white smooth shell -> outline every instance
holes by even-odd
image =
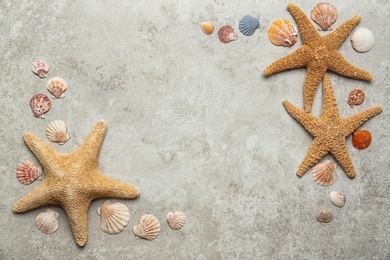
[[[373,47],[374,43],[374,37],[372,32],[368,29],[364,27],[360,27],[353,32],[350,38],[351,43],[353,48],[358,52],[366,52],[370,50]]]

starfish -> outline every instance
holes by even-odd
[[[382,112],[382,108],[378,106],[366,109],[354,115],[345,118],[341,118],[338,112],[336,101],[332,88],[329,76],[325,74],[323,82],[323,88],[324,102],[320,118],[318,118],[296,107],[287,101],[282,101],[287,112],[307,130],[314,138],[314,139],[304,159],[298,169],[297,174],[300,178],[302,176],[327,153],[331,153],[342,167],[347,175],[353,179],[356,175],[355,170],[346,146],[346,138],[358,127],[368,120]]]
[[[76,242],[79,246],[83,246],[87,243],[88,229],[88,222],[87,218],[89,205],[93,199],[104,197],[111,197],[127,199],[131,199],[135,198],[139,195],[139,191],[135,187],[120,182],[105,176],[97,169],[97,161],[102,143],[106,132],[107,127],[105,121],[98,121],[82,145],[75,151],[69,154],[59,153],[39,138],[31,133],[27,132],[24,136],[24,141],[40,162],[46,173],[46,177],[40,185],[16,203],[13,208],[13,212],[20,213],[25,212],[45,205],[56,204],[61,206],[66,212]]]
[[[322,37],[310,21],[308,17],[304,14],[302,10],[293,4],[289,4],[288,9],[295,20],[299,28],[301,37],[304,45],[292,53],[278,60],[270,65],[264,70],[264,74],[267,76],[278,72],[296,68],[307,67],[307,73],[304,84],[304,108],[306,112],[310,112],[312,107],[314,96],[320,82],[324,76],[327,70],[335,72],[343,76],[370,81],[373,77],[370,73],[355,67],[348,62],[337,50],[341,45],[352,30],[360,22],[360,16],[356,15],[341,25],[331,33]]]

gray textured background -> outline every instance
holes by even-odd
[[[284,98],[303,108],[302,88],[306,70],[299,69],[264,78],[262,71],[266,66],[301,46],[301,41],[291,48],[277,47],[268,42],[267,29],[272,21],[282,18],[293,20],[286,8],[289,1],[180,1],[176,0],[162,1],[77,1],[73,0],[47,1],[26,1],[0,0],[1,51],[0,90],[0,175],[0,259],[390,259],[389,130],[389,35],[386,19],[390,10],[390,4],[387,0],[355,1],[351,0],[334,3],[340,12],[334,28],[357,13],[363,17],[359,25],[373,30],[376,42],[372,50],[363,54],[355,53],[347,39],[339,50],[351,63],[372,73],[375,79],[370,83],[344,78],[334,73],[330,73],[341,116],[348,116],[371,106],[381,105],[385,111],[361,127],[372,132],[373,142],[367,150],[359,151],[353,148],[348,137],[348,148],[357,172],[356,179],[349,179],[338,166],[338,180],[331,187],[321,187],[314,182],[310,171],[300,179],[294,174],[312,140],[311,136],[287,114],[281,103]],[[141,194],[137,200],[120,201],[129,207],[131,215],[129,226],[120,235],[110,236],[101,231],[96,210],[106,199],[95,200],[89,208],[89,241],[83,249],[75,244],[64,210],[58,207],[60,227],[53,235],[44,235],[35,227],[34,218],[48,207],[41,208],[22,214],[13,214],[12,207],[17,200],[39,185],[39,180],[28,186],[20,184],[15,177],[15,168],[24,160],[36,160],[21,139],[27,129],[47,141],[44,131],[49,121],[63,119],[68,125],[71,138],[64,146],[50,144],[59,151],[71,152],[79,146],[97,121],[102,118],[108,123],[108,130],[99,158],[99,168],[105,175],[139,187]],[[54,76],[63,77],[69,84],[65,99],[53,100],[53,107],[45,120],[34,118],[28,104],[34,93],[48,93],[45,88],[48,79]],[[153,241],[136,240],[131,229],[145,212],[153,214],[162,222],[162,233]],[[212,20],[218,28],[229,23],[238,33],[238,41],[227,44],[220,43],[215,32],[211,37],[203,34],[199,26],[205,20]],[[238,32],[238,21],[246,14],[260,17],[261,27],[252,37],[246,37]],[[183,210],[187,216],[187,223],[181,231],[171,231],[165,222],[165,215],[171,210]],[[46,60],[51,67],[47,80],[40,79],[30,71],[31,64],[38,59]],[[365,104],[351,109],[346,102],[349,91],[360,87],[366,94]],[[327,195],[333,190],[343,191],[347,197],[346,207],[339,209],[331,205]],[[319,224],[314,217],[315,212],[323,207],[331,208],[336,216],[330,224]],[[295,2],[307,15],[317,1],[297,0]],[[319,87],[315,99],[313,113],[319,115],[323,95]],[[329,154],[325,159],[335,160]]]

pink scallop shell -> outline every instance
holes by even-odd
[[[50,111],[51,107],[51,100],[44,94],[36,94],[31,98],[30,102],[30,106],[32,110],[34,116],[40,118],[44,119],[45,117],[45,115],[44,114]]]
[[[233,28],[229,25],[226,25],[222,27],[218,30],[218,34],[219,40],[223,43],[229,43],[229,42],[237,40],[237,34],[235,33]]]
[[[41,177],[42,173],[42,169],[41,168],[36,166],[32,161],[25,161],[21,163],[20,163],[16,171],[16,176],[19,182],[26,185],[30,184]]]
[[[34,73],[40,77],[41,78],[46,78],[49,69],[49,65],[44,61],[41,60],[34,62],[31,69],[32,69],[33,73]]]

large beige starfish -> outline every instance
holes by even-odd
[[[105,121],[99,121],[95,126],[82,145],[75,151],[69,154],[63,154],[56,151],[51,147],[40,139],[31,133],[25,133],[24,138],[27,145],[39,160],[46,173],[46,177],[42,183],[31,192],[17,202],[13,207],[13,211],[17,213],[25,212],[38,207],[50,204],[58,204],[65,210],[76,242],[79,246],[83,246],[87,243],[88,229],[88,221],[87,216],[89,206],[92,200],[102,197],[111,197],[129,199],[135,198],[139,195],[139,191],[133,186],[119,182],[103,175],[97,168],[97,161],[102,143],[106,132],[107,127]]]
[[[300,178],[311,167],[319,161],[322,157],[328,153],[332,154],[342,167],[347,175],[352,178],[356,176],[355,170],[346,146],[346,137],[350,135],[355,129],[371,118],[381,113],[382,108],[378,106],[367,109],[356,114],[342,119],[338,113],[336,101],[329,77],[326,73],[323,83],[324,102],[320,118],[318,118],[296,107],[286,100],[283,104],[288,113],[304,127],[314,138],[314,139],[304,159],[298,169],[297,174]]]
[[[372,75],[365,71],[357,68],[350,64],[337,50],[352,30],[360,22],[360,16],[356,15],[341,25],[331,33],[321,37],[317,30],[310,21],[303,11],[293,4],[289,4],[288,9],[295,20],[299,28],[301,37],[304,45],[292,53],[278,60],[267,67],[264,71],[266,76],[282,71],[302,67],[307,67],[307,73],[304,84],[304,108],[306,112],[310,112],[312,107],[313,99],[320,82],[324,76],[327,70],[332,71],[344,76],[357,79],[368,80],[372,80]]]

